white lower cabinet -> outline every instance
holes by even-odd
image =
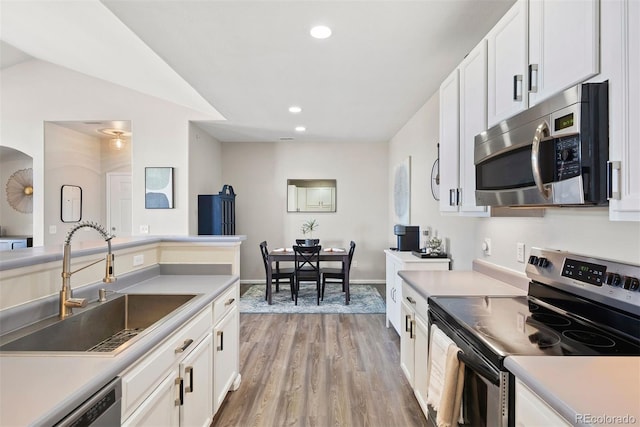
[[[428,339],[427,300],[421,296],[405,283],[403,287],[404,298],[401,305],[402,318],[404,327],[401,334],[401,368],[410,384],[426,417],[428,412],[426,403],[428,386],[427,381],[428,349]]]
[[[175,405],[176,395],[175,391],[176,375],[172,372],[165,377],[158,386],[123,424],[124,427],[132,427],[136,426],[145,427],[168,426],[179,426],[179,407]]]
[[[212,389],[211,384],[211,373],[212,343],[211,334],[208,334],[194,349],[187,354],[177,368],[168,374],[154,390],[122,425],[129,426],[146,426],[150,427],[171,426],[210,426],[212,419],[212,414],[210,405]]]
[[[531,427],[554,426],[559,427],[572,425],[567,420],[560,415],[536,394],[532,391],[518,379],[516,379],[515,404],[515,421],[516,427]]]
[[[237,389],[240,383],[239,364],[239,313],[237,303],[239,296],[239,285],[237,281],[233,286],[197,314],[190,320],[122,374],[122,418],[124,426],[140,426],[159,427],[164,426],[197,427],[210,426],[214,415],[220,406],[228,391]]]
[[[235,389],[234,383],[238,377],[239,365],[239,310],[236,304],[214,328],[215,347],[214,352],[214,381],[213,394],[214,412],[217,412],[226,395],[230,389]]]
[[[410,252],[406,252],[385,250],[386,258],[386,327],[392,325],[401,336],[403,327],[401,316],[401,303],[403,299],[403,283],[402,279],[398,274],[399,271],[412,271],[417,270],[424,271],[449,270],[450,264],[450,259],[446,258],[426,259],[422,259],[415,256]]]

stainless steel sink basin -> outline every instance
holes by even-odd
[[[26,334],[18,332],[11,334],[19,337],[0,346],[0,352],[92,352],[115,353],[127,342],[192,299],[197,295],[141,294],[125,294],[103,303],[97,303],[64,319]]]

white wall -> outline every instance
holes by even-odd
[[[248,235],[241,248],[241,280],[246,281],[264,281],[264,269],[259,250],[259,243],[265,239],[271,248],[291,246],[295,239],[303,237],[300,228],[303,222],[314,217],[320,225],[313,238],[319,238],[323,247],[348,246],[350,240],[354,240],[357,244],[354,259],[358,264],[351,269],[352,278],[357,281],[384,280],[385,265],[383,250],[388,247],[386,235],[388,226],[387,212],[389,201],[387,190],[388,149],[386,143],[356,143],[348,144],[326,143],[302,143],[294,141],[285,141],[270,143],[222,143],[223,182],[233,186],[236,193],[236,233]],[[287,213],[287,179],[337,179],[337,213]]]
[[[453,268],[457,270],[470,270],[473,259],[478,258],[523,273],[525,264],[516,261],[516,243],[524,243],[527,258],[531,246],[572,251],[579,253],[640,264],[640,222],[612,222],[608,220],[608,210],[604,208],[563,208],[547,209],[543,218],[515,218],[511,217],[481,218],[446,216],[439,213],[437,202],[431,196],[429,178],[432,165],[437,156],[436,144],[438,139],[438,94],[434,94],[426,103],[393,138],[390,145],[388,174],[390,178],[389,193],[390,201],[393,189],[391,180],[394,166],[406,156],[412,156],[411,185],[411,223],[422,227],[430,226],[448,240],[453,261]],[[485,237],[492,238],[492,256],[487,257],[482,253],[481,244]],[[389,225],[388,242],[395,242]],[[388,207],[388,218],[393,218],[392,206]]]
[[[189,235],[198,235],[198,206],[197,202],[199,194],[216,194],[222,189],[222,146],[220,142],[206,133],[195,124],[191,123],[189,129]]]
[[[61,186],[66,185],[74,185],[82,188],[82,220],[89,220],[104,224],[105,220],[103,205],[105,194],[102,178],[100,138],[91,136],[51,123],[44,123],[46,142],[44,146],[45,157],[44,210],[45,235],[44,236],[44,245],[62,245],[67,232],[78,223],[64,223],[61,219]],[[96,235],[92,233],[80,233],[75,236],[75,240],[96,240]],[[56,227],[57,233],[48,232],[50,227]]]
[[[151,234],[166,235],[185,235],[189,233],[188,150],[189,120],[218,120],[222,118],[204,115],[198,112],[42,61],[32,60],[2,70],[0,76],[2,112],[0,119],[0,139],[2,145],[22,151],[33,158],[34,180],[34,245],[42,245],[45,228],[43,191],[45,179],[44,172],[44,121],[132,120],[132,149],[133,233],[138,235],[139,225],[148,225]],[[144,209],[144,168],[150,166],[175,167],[175,209]]]
[[[432,96],[423,106],[392,139],[389,146],[389,198],[393,201],[393,175],[395,166],[408,156],[411,156],[411,200],[410,221],[411,225],[419,225],[421,232],[430,227],[432,233],[436,234],[444,240],[447,251],[452,258],[452,269],[471,269],[471,264],[474,254],[472,241],[475,235],[476,219],[472,218],[461,219],[453,216],[444,216],[440,214],[438,202],[432,197],[431,188],[431,170],[434,162],[438,155],[437,146],[439,136],[439,101],[438,96]],[[387,237],[389,246],[397,246],[396,238],[393,234],[393,204],[389,203],[389,224],[387,228]],[[424,248],[424,237],[421,235],[420,245]]]

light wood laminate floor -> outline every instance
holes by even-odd
[[[407,426],[425,426],[426,422],[412,391],[400,368],[399,338],[395,331],[385,328],[385,314],[344,315],[340,314],[240,314],[240,368],[242,383],[237,391],[229,393],[213,422],[216,427],[243,426],[370,426],[374,427]]]

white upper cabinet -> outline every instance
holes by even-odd
[[[459,178],[460,187],[459,192],[459,213],[475,215],[487,212],[487,208],[483,206],[476,206],[475,197],[475,171],[474,158],[475,136],[487,129],[487,40],[482,40],[465,58],[460,65],[460,109]]]
[[[440,158],[439,162],[440,166],[440,212],[457,212],[458,208],[459,168],[459,72],[457,68],[441,83],[439,94],[440,110]]]
[[[609,153],[611,180],[611,197],[609,201],[609,216],[611,220],[640,221],[640,119],[640,25],[640,2],[636,0],[608,0],[602,4],[602,48],[604,77],[609,78],[609,118],[610,130]]]
[[[491,127],[503,120],[527,108],[528,104],[527,88],[528,84],[527,62],[528,32],[528,0],[518,0],[489,33],[487,37],[488,59],[488,69],[487,82],[488,86],[487,101],[487,128]]]
[[[529,83],[529,106],[533,106],[543,100],[569,87],[582,82],[599,73],[599,0],[529,0]]]
[[[465,58],[454,72],[447,77],[440,87],[440,211],[464,215],[483,216],[487,211],[487,207],[476,207],[475,199],[474,137],[487,128],[487,42],[483,39]]]

